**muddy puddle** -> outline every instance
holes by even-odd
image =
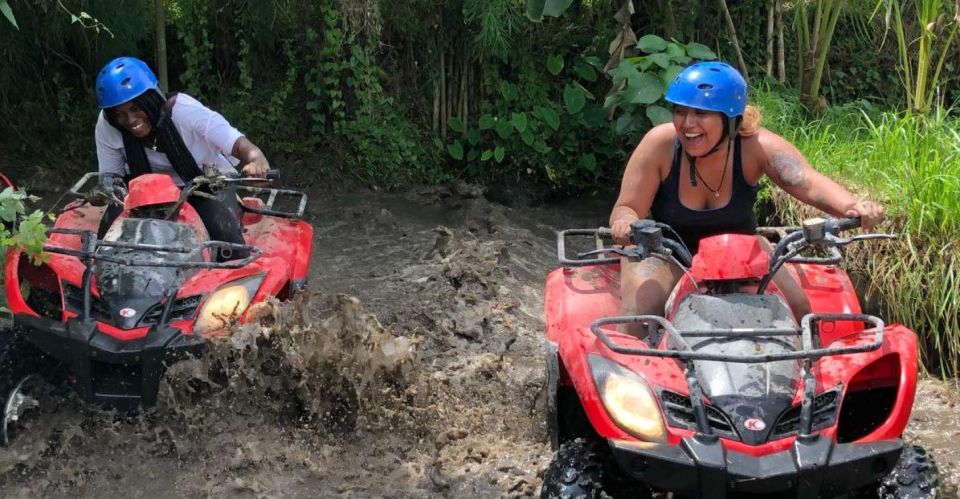
[[[290,303],[263,305],[259,323],[238,328],[231,337],[216,341],[203,357],[172,366],[163,384],[157,407],[140,413],[121,413],[81,404],[69,394],[52,410],[39,415],[12,447],[0,450],[0,496],[253,497],[538,497],[541,477],[552,455],[543,423],[542,282],[555,261],[554,229],[603,225],[606,203],[578,199],[562,206],[514,209],[487,202],[478,188],[460,185],[385,194],[366,190],[313,192],[310,211],[316,233],[310,291]],[[929,448],[940,463],[948,497],[955,496],[960,477],[960,422],[955,415],[960,398],[954,385],[924,379],[919,389],[914,417],[907,436]]]

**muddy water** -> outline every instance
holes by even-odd
[[[238,329],[230,338],[216,342],[202,358],[174,365],[165,381],[157,408],[138,414],[123,414],[83,405],[67,394],[56,407],[40,414],[13,447],[0,450],[0,497],[64,496],[311,497],[509,497],[538,495],[541,475],[551,456],[543,422],[542,281],[554,264],[554,228],[603,224],[605,203],[574,201],[563,206],[516,210],[485,202],[479,190],[464,185],[388,194],[365,191],[313,193],[311,208],[316,233],[311,292],[292,303],[264,305],[259,323]],[[925,445],[937,458],[954,496],[960,473],[954,464],[960,454],[960,421],[956,418],[957,389],[945,383],[923,380],[908,437]]]

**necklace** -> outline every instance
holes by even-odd
[[[722,189],[726,171],[729,162],[730,148],[728,143],[728,150],[726,155],[725,153],[725,159],[720,181],[716,189],[710,187],[706,181],[702,177],[696,167],[696,158],[688,154],[687,156],[690,164],[690,169],[693,174],[691,177],[691,185],[695,187],[697,184],[696,180],[699,179],[707,189],[709,191],[713,194],[715,198],[719,198],[721,189]]]

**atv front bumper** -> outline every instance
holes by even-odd
[[[129,341],[118,340],[100,331],[95,321],[84,322],[76,319],[69,319],[66,323],[25,314],[14,314],[14,325],[32,343],[49,355],[66,364],[76,378],[75,387],[85,401],[106,403],[121,408],[130,408],[155,405],[164,360],[190,353],[198,353],[202,348],[205,341],[195,336],[181,334],[181,330],[168,326],[153,326],[145,337]]]
[[[898,439],[862,444],[851,443],[837,444],[826,438],[815,436],[802,442],[800,438],[788,449],[774,454],[756,457],[724,449],[719,439],[688,437],[683,439],[679,446],[622,440],[610,440],[609,444],[621,468],[635,479],[654,487],[687,496],[709,498],[739,497],[746,494],[771,494],[804,498],[830,497],[866,486],[879,480],[896,465],[904,443]]]

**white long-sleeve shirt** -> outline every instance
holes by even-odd
[[[184,143],[201,169],[208,164],[212,164],[225,173],[233,173],[237,171],[233,164],[239,161],[230,155],[237,140],[244,135],[230,124],[222,115],[206,107],[195,99],[183,93],[178,93],[170,117],[180,134]],[[99,172],[124,175],[129,171],[121,132],[107,122],[102,110],[96,125],[95,135]],[[146,148],[146,156],[149,164],[154,173],[168,173],[179,187],[185,183],[174,170],[167,156],[150,148]]]

